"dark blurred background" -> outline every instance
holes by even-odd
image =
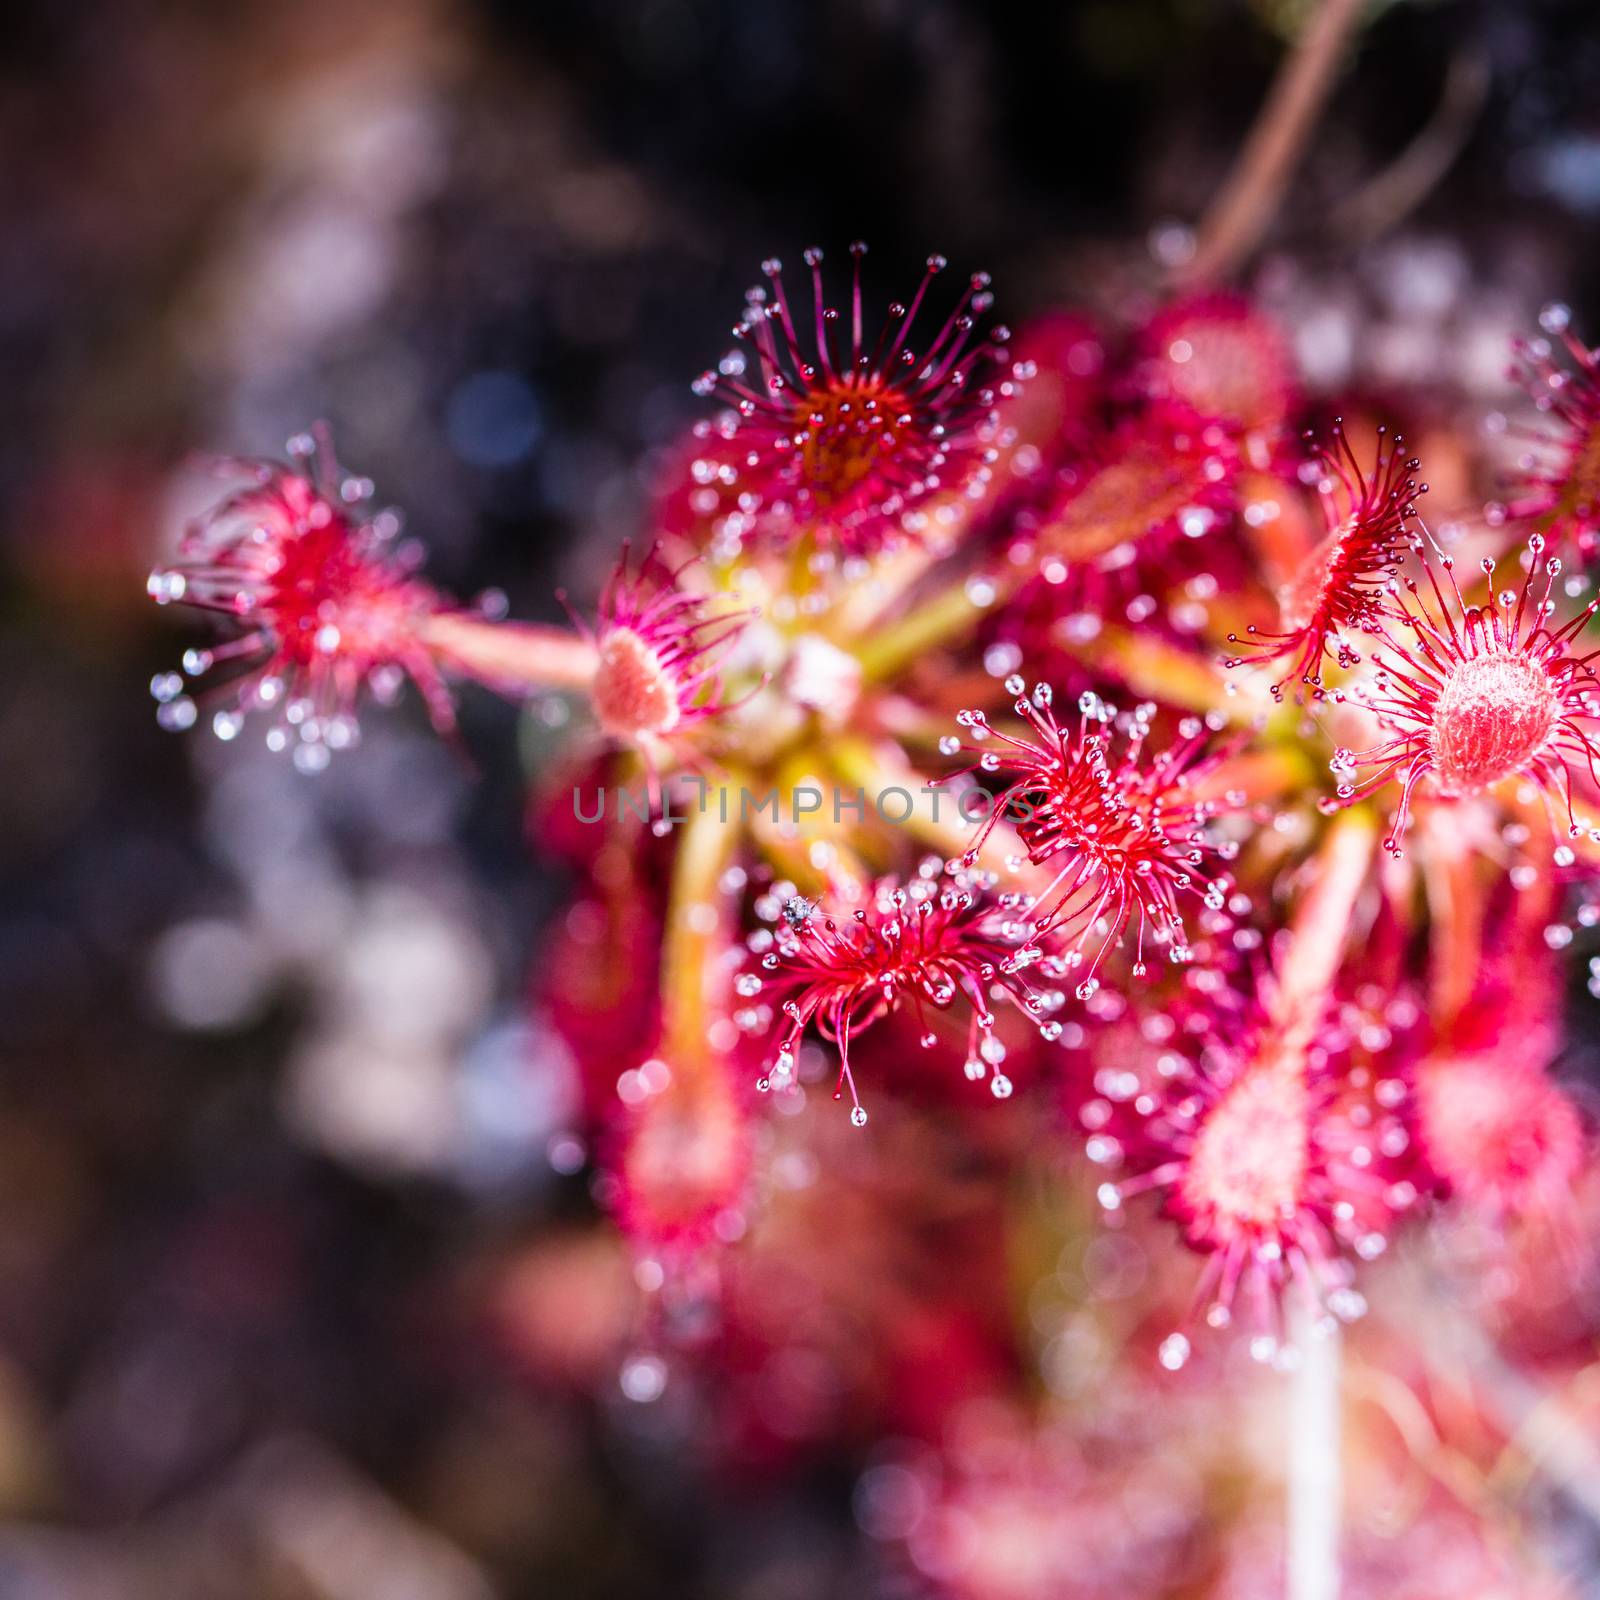
[[[931,249],[992,272],[1007,320],[1068,301],[1114,316],[1219,182],[1302,12],[1295,0],[1110,0],[1030,8],[950,0],[616,0],[528,5],[439,0],[23,0],[0,16],[0,1382],[0,1600],[24,1597],[808,1596],[866,1592],[849,1451],[759,1489],[697,1479],[606,1400],[530,1376],[487,1329],[485,1302],[529,1243],[588,1228],[595,1209],[563,1139],[577,1095],[562,1049],[526,993],[542,925],[563,892],[524,816],[527,766],[542,744],[506,705],[467,693],[464,760],[428,735],[416,704],[368,717],[363,750],[308,783],[249,741],[230,749],[157,731],[146,686],[195,637],[191,620],[147,605],[143,578],[205,493],[183,466],[191,450],[266,453],[317,416],[430,547],[430,573],[458,594],[498,586],[521,617],[555,617],[554,586],[591,594],[622,537],[640,531],[663,452],[697,412],[687,383],[719,353],[761,257],[867,237],[879,291],[896,293]],[[1595,309],[1600,175],[1600,35],[1590,0],[1378,4],[1256,273],[1263,294],[1294,310],[1303,356],[1327,385],[1492,392],[1511,332],[1555,296]],[[1414,192],[1380,178],[1412,150]]]

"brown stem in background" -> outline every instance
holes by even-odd
[[[1194,255],[1175,272],[1179,281],[1191,284],[1227,278],[1254,249],[1267,229],[1332,86],[1333,77],[1367,0],[1323,0],[1285,60],[1230,175],[1198,226]]]
[[[1486,102],[1492,81],[1490,62],[1478,49],[1459,51],[1451,62],[1439,104],[1426,125],[1394,161],[1334,208],[1328,221],[1334,237],[1360,244],[1387,231],[1417,207],[1453,164],[1471,133]]]

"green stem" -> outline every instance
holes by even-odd
[[[703,799],[697,799],[679,835],[665,922],[662,962],[663,1047],[671,1060],[694,1061],[704,1055],[708,1028],[725,997],[722,991],[731,975],[716,958],[728,948],[733,921],[732,904],[721,886],[722,876],[735,859],[742,835],[738,799],[744,780],[729,772],[716,787],[707,787]],[[718,791],[726,790],[730,799],[727,821],[723,821]]]
[[[1189,284],[1224,280],[1250,255],[1267,230],[1325,104],[1347,44],[1359,22],[1367,0],[1322,0],[1283,64],[1230,175],[1198,227],[1194,253],[1178,274]]]
[[[965,576],[856,646],[865,683],[880,682],[890,677],[933,648],[963,636],[977,625],[994,599],[981,606],[969,592],[974,582],[988,582],[990,594],[998,599],[998,586],[991,580],[977,580]]]

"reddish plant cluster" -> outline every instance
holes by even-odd
[[[1203,294],[1176,301],[1135,331],[1119,359],[1104,359],[1105,337],[1094,340],[1068,322],[1066,350],[1025,328],[1019,347],[1051,356],[1071,398],[1048,445],[1030,447],[1040,458],[1022,502],[1001,527],[1009,598],[990,624],[993,635],[1054,680],[1078,683],[1086,655],[1109,628],[1128,627],[1188,646],[1204,633],[1218,596],[1245,583],[1252,559],[1240,528],[1269,516],[1289,419],[1299,403],[1288,345],[1271,320],[1239,297]]]
[[[1150,1213],[1204,1260],[1197,1293],[1213,1325],[1242,1318],[1275,1350],[1285,1297],[1346,1318],[1363,1306],[1355,1276],[1411,1215],[1464,1207],[1501,1220],[1550,1211],[1589,1164],[1589,1131],[1577,1104],[1545,1071],[1554,1048],[1509,1069],[1467,1035],[1503,898],[1523,906],[1525,964],[1548,970],[1599,916],[1581,900],[1597,856],[1584,814],[1600,795],[1599,694],[1570,573],[1594,540],[1594,358],[1568,335],[1573,373],[1531,348],[1539,405],[1561,422],[1567,448],[1512,506],[1429,533],[1416,513],[1418,461],[1352,405],[1309,461],[1290,442],[1311,418],[1287,340],[1255,303],[1210,292],[1176,300],[1116,329],[1059,311],[1024,329],[1013,361],[979,273],[940,320],[930,318],[943,258],[870,336],[858,246],[846,302],[832,304],[815,250],[807,309],[791,304],[776,261],[748,300],[736,351],[695,387],[728,403],[675,448],[640,563],[624,549],[592,621],[554,629],[456,607],[421,579],[366,484],[340,475],[321,436],[295,443],[288,463],[236,466],[249,480],[193,528],[151,592],[233,618],[235,637],[188,659],[191,674],[238,661],[238,701],[214,721],[231,738],[246,707],[276,710],[271,736],[311,769],[354,736],[358,696],[412,678],[441,729],[452,721],[447,679],[464,678],[517,697],[576,694],[600,740],[560,769],[619,786],[645,772],[652,816],[609,808],[593,823],[546,795],[536,831],[579,865],[583,888],[553,938],[540,999],[574,1053],[597,1190],[638,1252],[644,1288],[739,1245],[764,1272],[763,1217],[817,1177],[793,1145],[811,1087],[824,1085],[865,1124],[857,1078],[872,1073],[892,1106],[964,1105],[977,1140],[1008,1138],[973,1107],[1005,1099],[1024,1128],[1031,1081],[1057,1081],[1111,1225],[1130,1238]],[[197,718],[178,675],[155,684],[169,726]],[[1449,545],[1481,557],[1484,593],[1463,592]],[[1520,584],[1494,591],[1507,544],[1527,551]],[[1536,848],[1541,800],[1566,838],[1551,855]],[[1191,1347],[1168,1319],[1160,1359],[1176,1371]],[[923,1073],[923,1053],[966,1062],[962,1074]]]

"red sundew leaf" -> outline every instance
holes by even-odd
[[[626,1099],[605,1142],[603,1157],[608,1203],[625,1235],[645,1255],[682,1260],[726,1246],[744,1231],[743,1209],[751,1179],[753,1144],[751,1120],[739,1064],[708,1047],[693,1060],[683,1051],[643,1062],[618,1084]]]
[[[1436,1058],[1420,1069],[1417,1081],[1417,1126],[1422,1149],[1440,1192],[1500,1223],[1523,1217],[1555,1218],[1570,1210],[1574,1185],[1588,1157],[1588,1140],[1577,1107],[1563,1089],[1546,1077],[1541,1060],[1498,1052],[1494,1055]]]
[[[1539,318],[1546,334],[1560,340],[1571,365],[1559,364],[1548,338],[1518,345],[1519,373],[1538,407],[1558,424],[1556,437],[1535,436],[1546,449],[1528,454],[1520,461],[1511,504],[1495,509],[1497,514],[1532,523],[1554,541],[1569,541],[1581,561],[1592,561],[1600,535],[1600,359],[1570,330],[1570,315],[1564,306],[1552,305]]]
[[[1158,312],[1137,334],[1131,388],[1157,407],[1173,405],[1239,433],[1272,433],[1283,426],[1299,403],[1299,385],[1289,344],[1277,326],[1244,297],[1224,293],[1206,293],[1180,299]]]
[[[220,666],[236,670],[225,682],[233,703],[215,712],[211,723],[218,736],[230,740],[240,732],[247,712],[263,709],[275,715],[267,740],[274,749],[290,749],[302,771],[321,770],[332,752],[357,742],[357,704],[366,688],[387,699],[407,676],[419,686],[437,728],[448,732],[455,722],[451,700],[423,633],[428,619],[453,608],[415,573],[405,551],[394,546],[400,523],[395,514],[371,509],[371,484],[341,472],[325,429],[319,427],[289,442],[289,461],[223,461],[218,472],[249,480],[192,524],[181,541],[178,561],[151,574],[148,592],[158,602],[195,606],[236,620],[241,632],[214,648],[189,650],[183,664],[191,677],[204,677]],[[151,683],[162,725],[177,730],[193,725],[199,713],[179,673],[165,673]]]
[[[1191,959],[1182,901],[1190,898],[1219,913],[1227,903],[1232,880],[1216,868],[1236,852],[1231,842],[1212,839],[1208,825],[1233,804],[1228,796],[1202,798],[1195,787],[1221,760],[1219,753],[1204,754],[1207,726],[1198,718],[1186,719],[1175,742],[1146,756],[1152,708],[1142,707],[1128,718],[1120,757],[1115,757],[1115,711],[1090,692],[1080,698],[1077,722],[1058,722],[1049,685],[1037,684],[1030,695],[1020,674],[1006,683],[1026,732],[1018,736],[990,726],[982,711],[963,711],[957,719],[978,743],[963,748],[979,757],[975,769],[1007,778],[965,858],[974,861],[992,828],[1011,818],[1033,865],[1053,874],[1023,918],[1027,940],[1060,954],[1069,970],[1082,968],[1077,997],[1089,998],[1099,986],[1100,966],[1132,926],[1136,930],[1135,975],[1145,974],[1146,939],[1177,964]]]
[[[1320,452],[1314,464],[1320,471],[1318,495],[1327,531],[1281,593],[1282,627],[1272,631],[1250,626],[1244,638],[1230,633],[1227,641],[1250,652],[1225,662],[1232,668],[1250,661],[1289,660],[1288,672],[1271,689],[1279,700],[1291,679],[1311,689],[1314,700],[1324,696],[1320,667],[1326,658],[1349,670],[1361,660],[1349,637],[1355,633],[1373,634],[1386,614],[1397,571],[1420,540],[1411,527],[1417,496],[1427,491],[1408,475],[1419,467],[1418,460],[1404,458],[1400,435],[1389,442],[1380,428],[1375,463],[1370,474],[1360,465],[1338,419],[1332,429],[1333,445]]]
[[[1058,989],[1036,988],[1023,971],[1035,962],[1021,950],[1021,937],[1006,901],[993,895],[985,878],[963,871],[942,887],[926,874],[903,885],[890,877],[870,886],[857,905],[842,904],[836,911],[794,897],[784,905],[778,929],[751,939],[759,966],[739,979],[739,994],[754,1002],[741,1016],[747,1031],[762,1032],[783,1016],[773,1064],[761,1086],[782,1089],[793,1084],[798,1047],[807,1028],[813,1025],[838,1048],[840,1063],[835,1099],[849,1091],[855,1125],[866,1123],[851,1065],[851,1040],[893,1010],[908,1008],[929,1049],[940,1041],[928,1028],[929,1016],[959,1008],[967,1015],[965,1075],[973,1082],[987,1080],[995,1098],[1008,1098],[1015,1087],[1001,1066],[1008,1052],[995,1033],[994,999],[1001,998],[1032,1019],[1046,1039],[1059,1035],[1060,1024],[1051,1020],[1066,998]],[[1056,962],[1047,957],[1036,964],[1046,980],[1057,976]]]
[[[837,331],[841,315],[826,303],[819,249],[804,252],[814,291],[810,317],[801,322],[791,309],[776,259],[762,264],[769,288],[751,290],[735,334],[754,359],[737,350],[696,382],[697,393],[723,398],[734,409],[713,429],[743,450],[735,465],[741,509],[754,529],[795,537],[804,534],[850,555],[868,555],[913,535],[918,504],[938,492],[983,496],[988,486],[996,451],[998,390],[978,381],[999,362],[1009,333],[995,327],[986,345],[973,342],[977,321],[992,302],[987,274],[974,274],[941,328],[919,350],[911,337],[932,283],[947,265],[943,257],[929,257],[924,277],[909,305],[894,304],[876,341],[868,342],[863,324],[859,265],[867,247],[852,244],[853,278],[846,336]]]
[[[636,569],[631,569],[627,543],[601,597],[593,627],[573,612],[573,623],[594,643],[599,660],[590,694],[594,711],[604,733],[631,743],[662,741],[728,709],[722,698],[721,662],[755,612],[725,605],[723,596],[700,594],[680,584],[689,562],[673,570],[666,565],[658,545],[652,545]]]
[[[1382,1046],[1383,1075],[1368,1067],[1362,1039],[1387,1040],[1415,1023],[1415,1007],[1395,1005],[1391,1019],[1356,1007],[1324,1005],[1305,1049],[1284,1054],[1285,1034],[1266,1002],[1246,1002],[1229,984],[1129,1019],[1121,1032],[1122,1047],[1108,1054],[1091,1029],[1085,1051],[1093,1071],[1073,1109],[1089,1136],[1089,1156],[1111,1174],[1100,1187],[1101,1204],[1113,1215],[1142,1194],[1156,1193],[1190,1247],[1207,1258],[1195,1294],[1211,1326],[1228,1325],[1242,1301],[1261,1356],[1273,1355],[1283,1328],[1282,1300],[1293,1291],[1342,1317],[1359,1316],[1364,1303],[1353,1287],[1352,1261],[1381,1254],[1399,1218],[1415,1204],[1419,1191],[1404,1056]],[[1164,1365],[1181,1366],[1189,1347],[1182,1335],[1162,1349]]]
[[[1578,655],[1572,646],[1600,605],[1598,600],[1553,629],[1553,588],[1563,566],[1555,556],[1542,561],[1546,538],[1536,533],[1528,538],[1529,567],[1518,590],[1493,593],[1494,560],[1481,564],[1492,594],[1485,604],[1468,607],[1457,584],[1451,557],[1439,559],[1450,585],[1447,596],[1430,561],[1423,564],[1431,601],[1413,579],[1405,583],[1412,602],[1398,601],[1375,628],[1382,647],[1373,653],[1376,679],[1360,696],[1393,735],[1367,750],[1335,750],[1331,767],[1341,777],[1334,806],[1364,799],[1399,778],[1401,798],[1384,848],[1399,857],[1415,789],[1426,780],[1445,798],[1478,794],[1506,778],[1521,776],[1542,791],[1551,814],[1564,809],[1570,834],[1586,831],[1572,809],[1575,770],[1600,783],[1600,711],[1593,651]],[[1542,570],[1543,594],[1535,599],[1532,586]],[[1570,849],[1557,854],[1570,865]]]

